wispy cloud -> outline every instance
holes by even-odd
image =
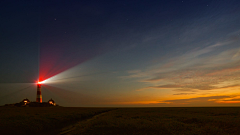
[[[149,89],[168,89],[174,91],[189,91],[214,90],[222,88],[226,88],[234,86],[239,86],[236,80],[240,79],[240,57],[239,53],[240,48],[235,44],[239,44],[239,40],[226,39],[228,40],[214,43],[202,48],[197,48],[182,55],[177,57],[166,58],[165,62],[160,63],[149,67],[145,70],[138,70],[128,71],[129,76],[125,76],[122,78],[131,78],[136,79],[140,82],[145,82],[143,83],[149,84],[149,86],[136,90],[141,91]],[[185,93],[177,93],[173,95],[188,95]],[[233,83],[226,85],[222,85],[226,81]],[[188,94],[193,94],[192,92]]]
[[[195,93],[177,93],[175,94],[172,95],[188,95],[197,94]]]
[[[239,57],[240,57],[240,49],[238,52],[233,55],[232,59]]]
[[[209,97],[199,97],[195,98],[183,99],[170,100],[166,100],[163,102],[170,102],[172,104],[187,103],[188,104],[192,102],[206,102],[215,100],[220,99],[229,98],[229,96],[211,96]]]

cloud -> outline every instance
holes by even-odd
[[[225,101],[240,101],[240,98],[235,98],[237,99],[226,100],[222,100]]]
[[[165,100],[159,101],[138,101],[120,102],[111,102],[111,104],[128,105],[144,105],[161,106],[198,106],[219,106],[228,104],[229,105],[233,105],[237,103],[240,103],[240,96],[234,95],[236,96],[213,96],[201,97],[182,99]],[[176,94],[173,95],[187,95],[196,94],[194,93],[180,93]]]
[[[194,102],[203,102],[201,103],[207,102],[211,102],[215,100],[227,98],[231,97],[229,96],[211,96],[209,97],[199,97],[195,98],[183,99],[167,100],[163,101],[166,102],[170,102],[172,104],[179,104],[186,103],[188,104]]]
[[[183,44],[185,44],[184,47],[187,46],[185,50],[180,48],[178,52],[174,51],[170,54],[162,55],[153,59],[153,65],[146,66],[146,68],[142,69],[137,67],[136,70],[131,70],[127,71],[127,75],[122,77],[123,79],[127,79],[131,78],[137,82],[143,83],[142,88],[135,90],[137,91],[150,90],[155,89],[160,91],[163,90],[166,92],[169,91],[173,92],[172,95],[199,95],[198,93],[202,94],[203,92],[207,91],[212,94],[216,93],[221,89],[229,89],[229,93],[233,87],[239,87],[239,83],[235,81],[240,79],[240,65],[239,67],[240,59],[240,49],[239,45],[240,41],[236,36],[240,30],[228,34],[224,37],[217,38],[213,36],[211,40],[205,39],[196,39],[196,36],[191,37],[191,34],[197,33],[198,37],[202,37],[204,32],[209,34],[208,28],[203,30],[198,28],[194,29],[194,26],[191,26],[184,30],[187,30],[181,35],[181,40],[178,42],[172,41],[176,44],[179,44],[179,48]],[[150,40],[156,40],[160,37],[158,36],[149,38],[144,42],[150,42]]]
[[[216,101],[216,103],[229,104],[233,104],[240,103],[240,98],[238,98],[238,95],[237,97],[233,97],[229,99],[220,100]]]
[[[236,58],[240,56],[240,49],[238,52],[233,55],[232,59]]]
[[[164,79],[160,77],[158,78],[147,79],[145,80],[141,80],[141,82],[154,82],[163,80]]]
[[[200,97],[193,98],[181,99],[168,100],[164,100],[161,102],[166,102],[170,104],[171,105],[176,105],[183,104],[194,105],[192,104],[196,105],[197,104],[201,106],[209,106],[209,105],[213,106],[227,104],[229,105],[234,104],[240,103],[240,96],[238,95],[233,95],[231,96],[216,96]],[[196,94],[194,93],[181,93],[177,94],[173,94],[176,95],[185,95]]]
[[[182,88],[178,89],[174,89],[173,91],[180,92],[198,92],[200,90],[197,90],[189,88]]]
[[[217,70],[212,72],[206,75],[213,76],[220,76],[228,74],[229,75],[230,74],[234,74],[240,71],[240,66],[236,67],[230,68],[228,68],[220,70]]]
[[[137,105],[152,104],[169,104],[169,102],[165,102],[155,101],[130,101],[128,102],[112,102],[109,104],[113,104],[117,105],[115,104],[120,105],[118,104],[123,105]]]
[[[174,62],[171,60],[170,64],[167,63],[161,64],[152,68],[148,68],[147,70],[138,72],[133,72],[127,77],[132,78],[136,78],[140,82],[145,82],[151,85],[140,90],[144,90],[152,88],[157,89],[164,89],[168,88],[177,89],[180,91],[203,90],[213,90],[221,88],[232,87],[231,85],[236,85],[238,84],[233,84],[225,86],[217,86],[227,81],[231,81],[235,83],[235,80],[238,80],[240,75],[240,65],[239,67],[240,58],[235,60],[231,60],[232,55],[237,49],[228,49],[214,55],[205,56],[201,58],[190,58],[190,54],[194,52],[187,54],[176,59]],[[228,43],[226,41],[225,43],[212,45],[205,50],[208,50],[210,48],[215,48],[224,46]],[[201,52],[208,52],[206,51],[201,51],[197,54],[205,54]],[[170,66],[165,66],[163,65],[168,65]],[[195,51],[199,52],[198,50]],[[215,50],[211,49],[209,50]]]
[[[154,86],[150,86],[147,88],[173,88],[182,87],[180,85],[168,84],[166,85]]]
[[[188,53],[188,54],[185,55],[185,57],[197,57],[204,54],[209,53],[213,51],[215,51],[213,50],[217,47],[219,47],[230,44],[231,43],[233,42],[230,41],[224,41],[226,42],[222,42],[216,43],[212,45],[206,47],[202,49],[194,50],[193,51]]]
[[[175,94],[172,95],[188,95],[197,94],[195,93],[179,93]]]
[[[137,73],[140,73],[142,71],[140,70],[131,70],[127,72],[131,74]]]
[[[200,85],[196,84],[188,85],[177,85],[171,84],[156,86],[150,86],[136,90],[138,91],[142,91],[148,89],[172,89],[172,91],[181,92],[196,92],[194,93],[201,91],[207,91],[212,90],[212,91],[225,88],[229,88],[240,87],[240,84],[235,84],[235,83],[228,85],[224,84],[213,86],[208,85],[210,84]],[[228,82],[227,84],[229,84]]]
[[[240,99],[239,101],[217,101],[217,103],[229,104],[233,104],[240,103]]]
[[[167,84],[169,85],[154,86],[145,87],[148,88],[163,89],[167,89],[171,88],[178,89],[182,89],[186,90],[186,88],[189,90],[195,89],[198,90],[210,90],[218,88],[216,87],[207,85],[191,84],[176,85]]]

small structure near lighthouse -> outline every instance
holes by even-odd
[[[26,98],[25,99],[24,98],[22,102],[19,102],[23,104],[21,105],[26,105],[30,103],[30,100]]]
[[[52,98],[47,102],[51,105],[56,106],[56,103],[55,102]]]

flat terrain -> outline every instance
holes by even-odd
[[[149,134],[186,135],[197,134],[195,135],[210,134],[226,135],[228,134],[239,135],[240,131],[239,129],[240,121],[240,108],[236,107],[227,107],[189,108],[78,108],[56,107],[0,107],[0,134],[63,134],[61,135],[68,134],[70,135],[79,134]]]

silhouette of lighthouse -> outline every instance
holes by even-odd
[[[36,102],[42,103],[42,99],[41,88],[41,82],[38,82],[37,85],[37,93]]]

